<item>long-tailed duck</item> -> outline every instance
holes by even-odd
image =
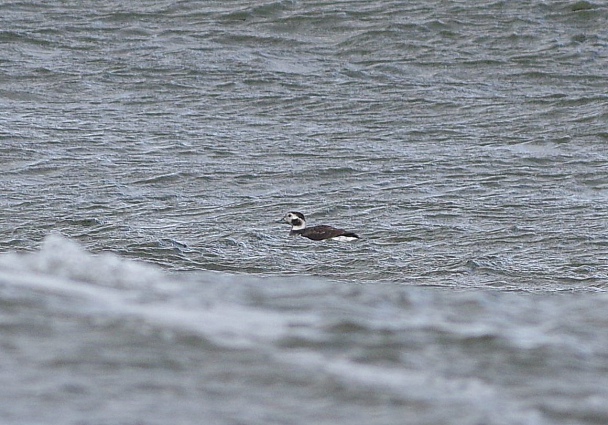
[[[292,235],[299,235],[315,241],[332,239],[330,240],[352,241],[360,238],[355,233],[325,225],[319,225],[311,227],[306,227],[305,216],[299,212],[289,212],[283,219],[292,226],[290,233]]]

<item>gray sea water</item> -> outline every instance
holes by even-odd
[[[3,424],[472,424],[608,424],[608,6],[601,1],[204,1],[70,1],[0,2],[0,419]],[[354,243],[316,242],[289,236],[289,226],[276,222],[288,211],[303,211],[310,224],[331,224],[357,232],[362,238]]]

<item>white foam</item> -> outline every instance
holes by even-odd
[[[127,261],[114,254],[104,253],[96,255],[87,252],[77,243],[58,234],[51,234],[44,239],[41,248],[38,252],[22,254],[12,253],[0,255],[0,268],[5,269],[10,269],[33,273],[50,277],[61,278],[94,284],[100,286],[134,288],[140,288],[163,279],[162,274],[159,269],[150,265],[132,261]]]
[[[192,301],[182,292],[194,283],[176,280],[152,266],[123,259],[112,254],[95,255],[88,253],[74,242],[59,236],[52,236],[46,239],[40,252],[21,254],[4,254],[0,256],[0,285],[9,285],[28,288],[43,293],[50,293],[77,298],[91,305],[91,312],[101,311],[124,319],[133,318],[161,328],[169,328],[179,331],[194,333],[211,340],[215,343],[232,347],[247,347],[260,343],[264,344],[280,339],[294,322],[300,323],[307,320],[304,316],[258,309],[217,299]],[[203,281],[196,285],[206,285]],[[200,292],[192,295],[201,296]]]

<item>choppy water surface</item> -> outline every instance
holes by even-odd
[[[388,2],[193,2],[52,2],[5,2],[0,5],[0,371],[0,411],[6,423],[218,423],[604,424],[608,422],[606,321],[608,161],[608,32],[608,9],[602,2]],[[303,211],[311,224],[334,224],[358,232],[363,239],[353,244],[317,243],[288,237],[289,227],[276,222],[289,210]]]

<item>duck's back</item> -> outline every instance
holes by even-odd
[[[316,226],[308,227],[301,230],[293,231],[294,234],[298,234],[312,240],[323,240],[336,238],[341,237],[347,239],[357,239],[360,237],[352,232],[326,225],[318,225]]]

